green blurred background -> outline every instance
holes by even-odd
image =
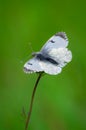
[[[61,1],[57,0],[41,0],[33,1],[28,0],[24,1],[15,0],[1,1],[0,2],[0,62],[1,60],[0,67],[0,100],[0,130],[24,130],[25,124],[25,120],[22,114],[22,108],[24,107],[27,114],[27,110],[28,112],[33,87],[37,77],[37,74],[28,75],[23,72],[23,66],[26,61],[30,58],[30,54],[32,53],[30,43],[34,51],[38,51],[42,46],[51,36],[57,32],[61,31],[65,31],[69,39],[69,48],[72,52],[73,56],[72,62],[69,63],[63,70],[61,74],[55,76],[45,75],[41,80],[38,86],[35,97],[33,109],[29,126],[29,130],[86,130],[86,70],[86,0],[65,0]]]

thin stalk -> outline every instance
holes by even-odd
[[[41,73],[43,72],[39,73],[39,75],[36,81],[33,91],[32,95],[31,100],[29,111],[27,117],[25,126],[25,130],[27,130],[29,123],[32,110],[34,98],[37,86],[39,82],[39,80],[40,80],[43,73]]]

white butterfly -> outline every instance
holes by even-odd
[[[58,33],[57,33],[48,40],[39,52],[35,53],[34,57],[25,63],[24,67],[24,71],[27,73],[40,72],[44,72],[48,74],[55,75],[60,73],[62,69],[62,67],[64,67],[67,63],[71,61],[72,57],[72,55],[71,51],[70,51],[66,48],[68,44],[68,39],[65,33],[64,32],[60,32]]]

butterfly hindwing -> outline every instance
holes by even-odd
[[[45,62],[36,58],[37,57],[35,57],[31,59],[25,63],[24,68],[24,72],[29,73],[42,72],[44,72],[48,74],[54,74],[55,75],[61,72],[61,68],[56,66],[52,64],[47,62],[48,61]]]

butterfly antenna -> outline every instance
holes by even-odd
[[[33,44],[29,43],[29,46],[32,53],[34,52],[33,47],[32,49],[32,45]]]
[[[22,60],[20,60],[20,63],[24,63],[24,61],[26,61],[28,57],[28,60],[31,56],[32,57],[33,48],[32,47],[31,43],[29,43],[29,47],[31,51],[31,53],[27,56],[22,58]]]

